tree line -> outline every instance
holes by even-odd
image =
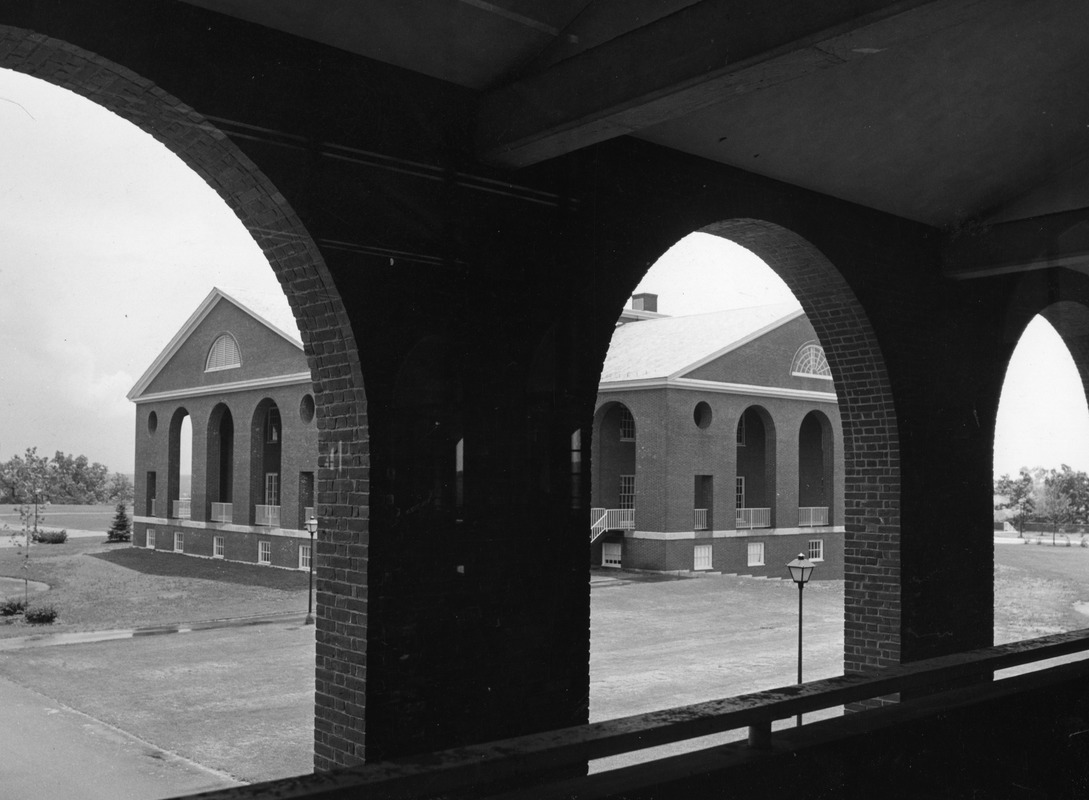
[[[133,485],[128,476],[115,472],[111,473],[106,466],[97,462],[92,463],[85,455],[76,456],[57,450],[52,458],[37,455],[37,447],[28,448],[23,455],[15,455],[5,462],[0,463],[0,503],[25,504],[78,504],[131,503],[133,499]]]
[[[1022,467],[1017,478],[1006,474],[994,481],[994,493],[1005,499],[995,504],[996,509],[1011,509],[1010,522],[1023,531],[1025,523],[1040,522],[1056,526],[1089,524],[1089,475],[1083,471],[1076,471],[1064,463],[1059,470],[1039,467],[1031,469]]]

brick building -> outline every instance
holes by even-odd
[[[727,238],[754,252],[786,282],[813,326],[831,368],[844,433],[844,688],[824,684],[745,700],[753,714],[792,716],[791,701],[835,705],[872,677],[879,707],[774,733],[778,746],[733,759],[717,750],[620,770],[613,796],[954,797],[1083,797],[1089,780],[1087,662],[1051,666],[1039,641],[994,656],[1044,668],[992,680],[994,607],[992,471],[996,413],[1010,355],[1035,315],[1053,324],[1089,384],[1089,162],[1086,158],[1089,4],[1064,0],[875,0],[863,3],[709,0],[628,4],[597,1],[310,3],[272,0],[28,0],[0,5],[0,63],[96,102],[154,137],[212,186],[262,248],[297,318],[313,388],[318,436],[314,766],[325,774],[237,791],[259,796],[355,796],[379,767],[358,765],[527,735],[567,743],[562,753],[507,743],[459,764],[472,785],[584,769],[586,760],[662,739],[663,720],[588,727],[590,436],[602,364],[619,314],[651,263],[694,230]],[[716,710],[671,713],[673,737],[727,726]],[[446,768],[457,755],[421,757],[419,770]],[[1066,640],[1067,653],[1089,648],[1084,631]]]
[[[317,463],[317,433],[312,383],[301,341],[219,288],[213,289],[127,395],[136,406],[135,504],[133,546],[296,569],[310,569],[311,544],[303,522],[315,514],[315,475]],[[181,463],[183,419],[190,418],[192,435],[191,497],[182,491]]]
[[[671,571],[708,571],[785,577],[784,565],[801,552],[820,565],[815,578],[843,577],[843,480],[842,429],[830,369],[812,326],[794,303],[676,317],[658,314],[654,295],[636,295],[634,307],[622,315],[603,366],[594,420],[592,454],[591,560],[604,566]]]

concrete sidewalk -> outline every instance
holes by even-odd
[[[223,619],[138,628],[59,633],[42,633],[0,640],[0,652],[45,647],[131,639],[141,637],[195,632],[231,628],[259,626],[278,623],[303,624],[307,615],[293,612],[288,614],[281,614]]]

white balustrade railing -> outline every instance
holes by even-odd
[[[185,519],[189,519],[191,515],[191,499],[181,499],[173,501],[173,518]]]
[[[704,508],[696,508],[694,511],[694,520],[693,527],[695,531],[703,531],[708,530],[708,509]]]
[[[827,526],[829,523],[829,511],[828,507],[799,507],[799,527]]]
[[[223,502],[213,502],[211,505],[211,520],[217,522],[230,523],[233,519],[233,503]]]
[[[269,527],[280,527],[280,505],[255,505],[255,525]]]
[[[311,507],[304,507],[303,512],[303,519],[304,527],[307,520],[313,517],[316,518],[315,507],[309,506]]]
[[[634,509],[615,509],[591,508],[591,524],[590,539],[591,543],[599,536],[607,530],[634,530]]]
[[[770,516],[770,508],[738,508],[736,511],[736,528],[740,529],[745,528],[767,528],[771,526]]]

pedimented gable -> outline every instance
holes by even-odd
[[[279,380],[303,374],[309,375],[309,370],[301,344],[219,290],[214,290],[130,392],[129,399],[133,400],[165,393],[206,388],[211,390],[224,385]]]
[[[678,376],[698,380],[832,392],[832,380],[812,375],[806,376],[795,375],[793,369],[796,356],[807,345],[819,345],[814,328],[804,316],[799,316],[767,332],[739,347]]]

